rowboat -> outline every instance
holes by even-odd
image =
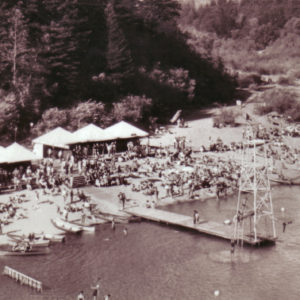
[[[50,240],[51,243],[64,242],[65,240],[65,236],[63,235],[59,235],[49,234],[50,233],[42,235],[44,236],[44,239]]]
[[[31,240],[27,238],[24,236],[15,234],[7,233],[7,235],[12,241],[13,242],[21,243],[22,242],[28,242],[33,248],[44,247],[48,247],[51,241],[40,238],[35,238]]]
[[[40,249],[31,249],[33,248],[25,249],[27,248],[27,244],[25,243],[21,244],[7,245],[2,245],[0,249],[0,256],[27,256],[42,255],[49,254],[50,252],[48,248]]]
[[[60,229],[66,232],[71,233],[81,233],[83,230],[84,229],[80,226],[73,224],[71,224],[58,218],[54,219],[51,219],[52,224],[59,229]]]
[[[10,250],[4,251],[6,250],[0,250],[0,256],[30,256],[41,255],[45,255],[51,253],[48,251],[37,251],[33,250],[27,251],[14,251]]]

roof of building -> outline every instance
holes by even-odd
[[[33,143],[37,144],[41,144],[61,148],[68,148],[67,144],[71,141],[73,137],[72,133],[60,127],[58,127],[37,138],[33,140]]]

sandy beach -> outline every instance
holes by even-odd
[[[9,224],[2,226],[3,235],[0,235],[0,244],[8,243],[5,233],[12,232],[26,236],[31,233],[64,234],[52,224],[51,220],[61,216],[58,213],[58,206],[61,211],[64,207],[65,203],[62,195],[43,194],[41,190],[28,191],[28,189],[10,194],[4,194],[0,195],[0,203],[7,203],[12,196],[21,195],[22,203],[17,204],[18,208],[16,214]],[[121,192],[125,193],[127,199],[125,207],[140,205],[150,207],[157,207],[190,200],[186,192],[181,196],[170,197],[165,195],[166,193],[162,184],[158,183],[158,199],[153,195],[146,195],[142,191],[138,192],[132,191],[132,184],[138,185],[141,181],[149,179],[146,175],[139,178],[129,178],[129,185],[123,185],[99,188],[92,186],[81,188],[87,196],[91,198],[90,202],[96,206],[101,211],[113,214],[124,214],[118,195]],[[194,152],[193,155],[199,155],[197,153],[202,145],[207,145],[219,138],[226,144],[233,142],[241,142],[243,137],[243,131],[246,123],[235,127],[214,128],[213,125],[212,115],[215,111],[211,111],[209,116],[188,121],[186,128],[180,128],[175,125],[168,126],[168,131],[158,136],[143,140],[151,145],[166,147],[167,146],[173,147],[175,137],[186,137],[187,146],[192,147]],[[214,188],[200,190],[199,194],[191,200],[203,200],[211,198],[215,198],[216,194]],[[224,159],[234,159],[237,153],[228,152],[209,154],[219,156]],[[69,213],[69,219],[77,219],[81,217],[81,212]],[[300,138],[292,138],[293,145],[299,145]],[[182,166],[175,164],[175,168],[180,173]],[[36,192],[40,193],[37,200]],[[140,163],[143,164],[143,159],[140,159]],[[159,180],[154,178],[154,181]]]

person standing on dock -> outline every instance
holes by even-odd
[[[126,196],[125,193],[121,192],[118,194],[118,195],[120,202],[121,200],[122,206],[123,211],[125,207]]]
[[[110,299],[111,295],[109,294],[108,294],[104,296],[104,300],[110,300],[111,298]]]
[[[194,223],[195,224],[199,223],[199,214],[197,210],[194,210],[193,224]]]

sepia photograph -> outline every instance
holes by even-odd
[[[300,196],[300,0],[0,0],[0,300],[300,300]]]

